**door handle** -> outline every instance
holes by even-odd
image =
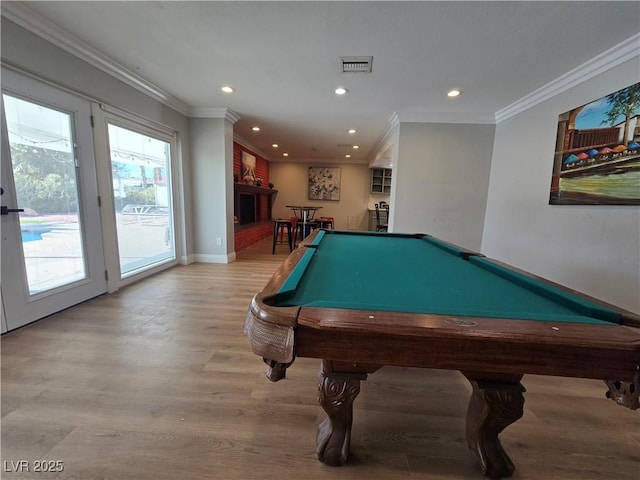
[[[19,209],[21,208],[15,209],[11,209],[6,206],[2,206],[0,207],[1,209],[0,214],[3,215],[7,215],[10,213],[15,213],[24,212],[24,209]]]

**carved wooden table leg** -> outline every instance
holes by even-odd
[[[491,478],[499,478],[512,476],[515,466],[503,448],[498,436],[505,428],[522,417],[523,413],[524,398],[523,393],[525,389],[520,383],[521,375],[495,375],[475,374],[463,372],[473,386],[473,391],[468,407],[466,423],[466,434],[468,446],[474,457],[479,461],[484,475]]]
[[[632,381],[628,382],[605,380],[608,390],[606,393],[606,397],[611,399],[620,405],[624,406],[632,410],[636,410],[640,408],[640,366],[636,371],[636,372]]]
[[[331,371],[328,362],[323,362],[323,367],[320,373],[318,387],[320,404],[328,416],[319,426],[317,437],[317,454],[320,461],[333,466],[343,465],[346,461],[349,454],[349,450],[353,415],[353,402],[360,391],[360,381],[366,379],[367,375],[363,373],[348,373]]]

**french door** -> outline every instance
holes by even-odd
[[[2,69],[2,102],[1,181],[2,185],[1,246],[1,295],[3,306],[3,329],[11,330],[106,292],[105,266],[91,122],[90,102],[9,70]]]

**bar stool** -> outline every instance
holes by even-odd
[[[297,219],[294,230],[294,243],[299,238],[301,242],[307,236],[314,230],[319,227],[319,222],[316,220],[307,220],[306,226],[301,219]],[[305,226],[307,231],[305,233]]]
[[[318,218],[318,221],[320,228],[334,229],[334,217],[330,217],[322,216]]]
[[[272,250],[272,254],[276,254],[275,253],[276,244],[280,244],[284,243],[283,238],[285,227],[287,232],[288,245],[291,252],[292,250],[292,219],[276,219],[274,222],[273,241]],[[278,242],[278,235],[281,238]]]

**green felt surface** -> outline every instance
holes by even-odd
[[[332,231],[321,235],[307,251],[278,293],[278,306],[292,305],[337,308],[521,319],[600,324],[613,324],[620,321],[618,314],[577,296],[522,275],[482,257],[466,260],[459,250],[430,237],[419,239],[406,235]]]

